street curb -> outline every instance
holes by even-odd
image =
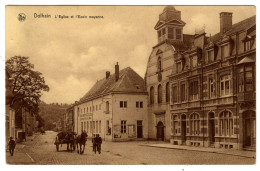
[[[223,152],[211,151],[207,151],[192,149],[186,149],[182,148],[168,147],[157,146],[149,145],[142,144],[139,146],[145,146],[149,147],[162,148],[170,149],[183,150],[192,151],[205,152],[209,153],[222,154],[234,156],[249,158],[257,158],[254,156],[250,156],[235,154],[227,153]]]

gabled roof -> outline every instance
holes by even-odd
[[[146,92],[144,83],[144,79],[140,76],[132,69],[128,67],[119,71],[119,77],[118,81],[115,81],[115,74],[110,75],[107,79],[105,78],[102,79],[96,82],[92,88],[80,99],[80,102],[85,101],[86,101],[97,98],[110,93],[142,93]]]
[[[232,34],[238,32],[245,30],[245,31],[250,28],[254,25],[256,24],[256,16],[251,16],[253,17],[250,17],[237,23],[232,25],[232,28],[225,33],[223,34],[226,35],[227,35],[227,36]],[[208,39],[209,41],[216,42],[221,39],[222,35],[219,33],[216,34],[212,36],[212,37]]]

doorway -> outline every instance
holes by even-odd
[[[256,146],[256,115],[254,111],[247,111],[243,113],[243,129],[244,127],[243,136],[243,141],[244,147],[255,146]]]
[[[182,115],[181,116],[181,134],[182,144],[185,144],[186,140],[186,115],[184,114]]]
[[[142,124],[142,120],[138,120],[137,123],[137,138],[143,138],[143,133]]]
[[[215,123],[214,114],[212,111],[210,114],[209,112],[208,119],[208,123],[209,137],[210,144],[214,144],[215,140]]]
[[[160,122],[162,121],[158,122],[157,127],[157,139],[160,141],[164,141],[164,126],[162,122]]]

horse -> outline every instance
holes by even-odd
[[[83,154],[85,149],[85,146],[87,139],[88,136],[86,132],[85,131],[80,134],[82,135],[77,136],[76,141],[77,146],[77,150],[78,154]],[[83,150],[82,148],[83,145]],[[79,144],[79,148],[78,146]],[[80,147],[80,151],[79,149]]]
[[[69,132],[71,133],[67,133],[67,135],[65,137],[65,141],[67,144],[67,151],[71,151],[71,152],[75,150],[75,143],[76,139],[75,141],[76,133],[74,132]]]

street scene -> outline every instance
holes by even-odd
[[[102,145],[101,154],[95,153],[93,151],[91,140],[87,140],[84,154],[80,155],[75,151],[71,152],[67,150],[67,145],[64,144],[58,153],[54,144],[55,140],[56,132],[46,131],[46,134],[37,134],[33,136],[33,138],[17,146],[14,153],[14,156],[6,155],[7,159],[7,163],[12,164],[41,165],[114,165],[167,165],[171,164],[184,165],[188,164],[192,165],[207,164],[229,164],[233,165],[240,164],[255,164],[255,153],[250,151],[244,152],[230,152],[218,151],[214,152],[199,150],[197,151],[193,149],[188,150],[184,149],[175,149],[167,148],[166,143],[159,143],[160,147],[154,147],[149,145],[158,145],[158,142],[154,141],[116,142],[103,142]]]
[[[11,165],[256,165],[256,123],[256,6],[249,6],[94,6],[24,6],[6,5],[6,29],[5,92],[5,132],[6,164]]]

